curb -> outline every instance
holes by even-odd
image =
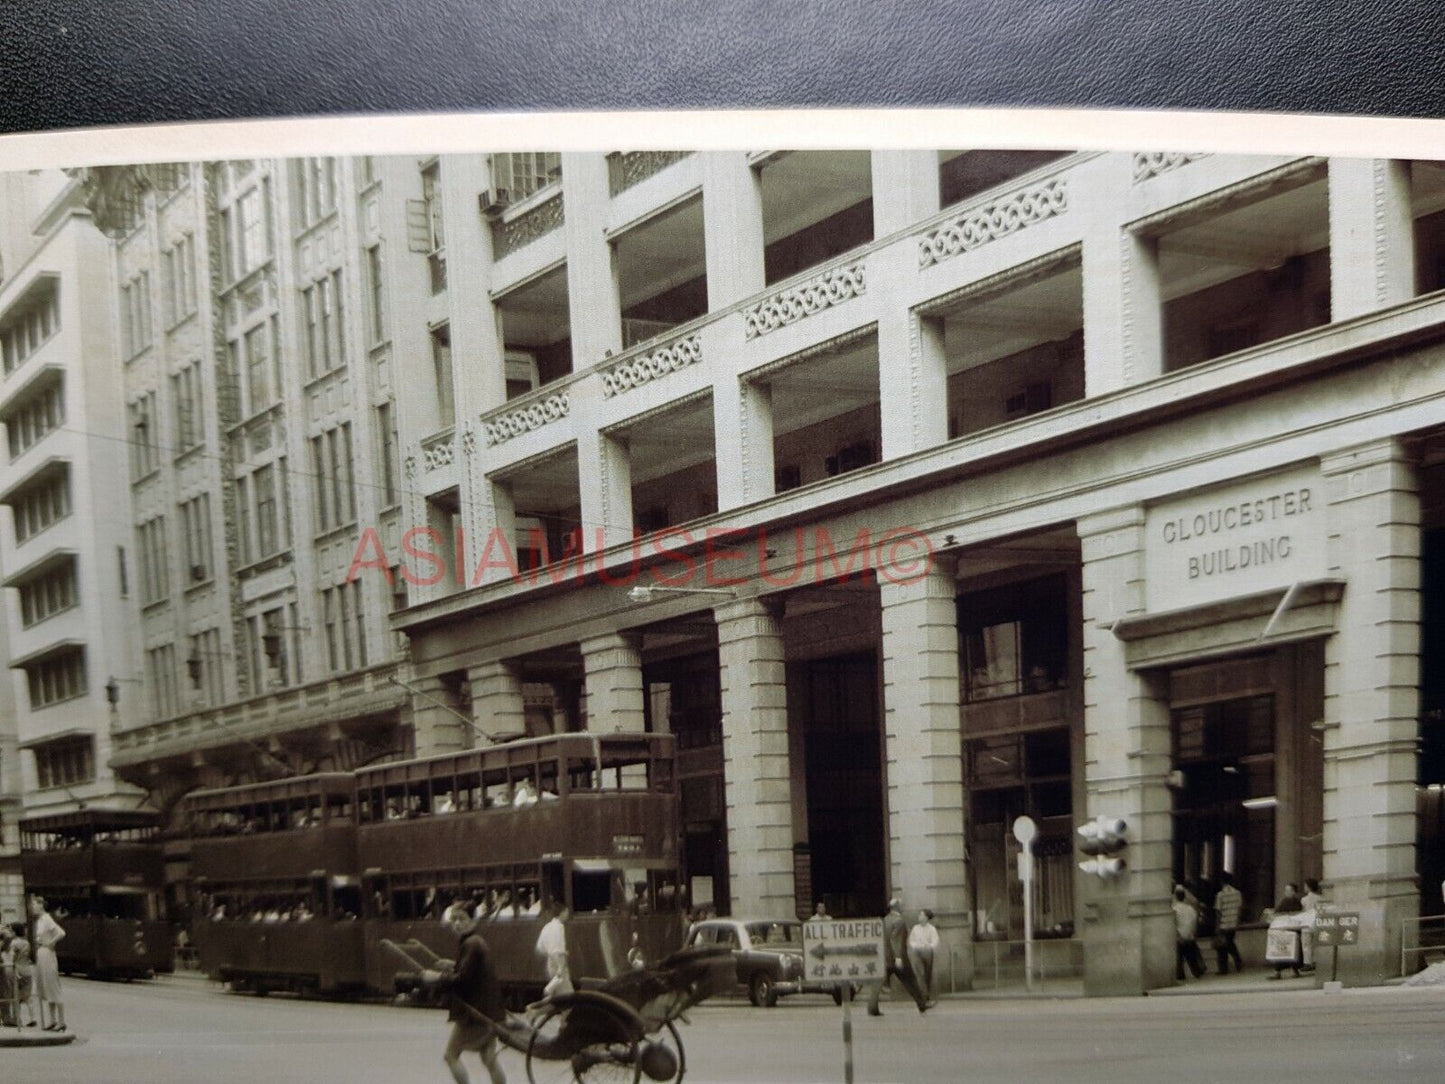
[[[10,1029],[5,1029],[0,1035],[0,1048],[49,1047],[67,1045],[75,1041],[77,1037],[74,1032],[55,1033],[31,1035],[17,1034]]]

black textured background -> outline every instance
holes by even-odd
[[[0,131],[142,122],[356,112],[437,110],[931,104],[1033,104],[1391,114],[1445,116],[1445,54],[1440,0],[1189,0],[832,0],[423,0],[407,7],[389,0],[0,0]]]

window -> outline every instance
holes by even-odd
[[[49,474],[41,481],[29,487],[11,500],[15,528],[16,544],[19,545],[70,514],[71,506],[69,495],[68,473],[67,469]]]
[[[156,392],[148,392],[130,404],[129,413],[131,464],[132,481],[138,481],[158,469],[160,460],[156,400]]]
[[[27,628],[57,614],[75,607],[77,603],[76,568],[74,559],[68,559],[60,566],[44,573],[19,586],[22,625]]]
[[[455,421],[455,411],[453,373],[449,329],[449,325],[442,325],[432,331],[433,358],[439,420],[439,425],[443,427],[453,425]]]
[[[117,546],[118,582],[121,597],[128,597],[128,573],[125,546]]]
[[[494,154],[491,159],[491,171],[494,192],[507,194],[507,202],[517,202],[561,178],[560,154],[555,152],[525,152],[520,153]]]
[[[298,218],[300,228],[304,229],[320,221],[335,211],[337,196],[336,161],[333,157],[320,158],[306,158],[294,163],[292,167],[296,185]]]
[[[366,249],[367,286],[369,301],[370,332],[373,344],[386,340],[386,323],[382,249],[379,243]]]
[[[188,584],[198,584],[212,579],[212,532],[210,516],[209,494],[203,494],[180,504],[181,519],[185,542],[185,562],[184,576]]]
[[[328,665],[333,672],[347,671],[367,666],[368,660],[364,615],[360,581],[352,581],[321,591],[324,628],[326,640]]]
[[[399,442],[395,418],[394,403],[388,402],[376,407],[377,436],[381,455],[381,475],[384,507],[398,503],[400,491],[400,478],[399,473],[400,461]]]
[[[440,165],[435,163],[422,172],[423,201],[422,199],[431,282],[431,292],[436,295],[446,288],[446,268],[442,200],[440,184]]]
[[[52,282],[42,288],[42,295],[33,303],[16,306],[0,325],[0,354],[6,376],[11,373],[52,336],[59,330],[59,296],[57,287]]]
[[[1067,586],[1061,576],[1041,579],[967,595],[959,602],[960,630],[963,640],[963,677],[967,702],[1062,689],[1067,681]]]
[[[234,480],[235,494],[235,505],[237,517],[237,537],[240,563],[244,565],[253,562],[253,548],[251,538],[250,497],[249,476],[244,476]]]
[[[28,666],[27,673],[30,707],[34,710],[84,695],[87,687],[83,649],[77,648],[51,655]]]
[[[268,339],[268,327],[263,324],[246,332],[244,336],[244,354],[246,370],[247,414],[255,414],[271,404],[272,398],[270,355]]]
[[[249,656],[254,693],[261,693],[266,687],[286,686],[296,675],[292,672],[285,634],[287,630],[282,608],[274,608],[261,614],[248,617],[246,623]]]
[[[14,459],[21,455],[51,432],[63,425],[65,420],[63,385],[60,380],[51,382],[24,401],[13,408],[5,418],[10,458]]]
[[[187,233],[162,253],[162,273],[167,325],[173,327],[195,313],[197,308],[195,266],[195,246],[193,233]]]
[[[132,358],[151,344],[151,323],[150,314],[151,302],[148,271],[142,271],[121,287],[121,306],[122,340],[125,358]]]
[[[164,516],[157,516],[139,525],[137,529],[137,538],[141,564],[141,602],[144,607],[163,601],[169,596],[169,569]]]
[[[337,269],[302,291],[306,331],[305,340],[309,375],[314,378],[344,365],[344,331],[342,305],[342,273]]]
[[[172,718],[180,712],[179,690],[177,686],[174,651],[173,645],[167,644],[146,651],[146,678],[153,696],[153,707],[157,719]]]
[[[315,485],[315,508],[318,531],[325,532],[354,521],[356,516],[353,470],[351,424],[344,423],[313,438],[312,443],[313,470]]]
[[[239,198],[236,205],[238,237],[237,252],[241,262],[237,270],[241,276],[259,266],[268,254],[267,235],[265,218],[266,209],[263,205],[263,191],[259,188],[253,188]]]
[[[257,469],[253,475],[258,556],[264,559],[280,550],[279,522],[277,509],[276,466],[269,464]]]
[[[204,440],[203,400],[200,362],[193,362],[171,377],[172,397],[175,413],[175,439],[176,453],[180,454],[200,446]]]
[[[93,737],[84,735],[48,742],[34,749],[38,784],[41,789],[85,784],[94,781]]]
[[[224,670],[222,663],[225,656],[221,647],[220,630],[208,628],[190,637],[190,651],[186,663],[191,687],[198,692],[204,706],[215,706],[224,700]]]
[[[367,187],[378,180],[375,157],[367,154],[356,159],[357,180],[360,187]]]

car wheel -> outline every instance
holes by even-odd
[[[771,1008],[777,1004],[777,995],[772,978],[765,973],[760,972],[754,974],[750,983],[750,1000],[754,1006]]]

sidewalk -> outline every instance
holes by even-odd
[[[18,1029],[11,1027],[0,1028],[0,1048],[22,1048],[66,1045],[75,1041],[77,1037],[73,1031],[59,1032],[47,1032],[37,1027]]]

